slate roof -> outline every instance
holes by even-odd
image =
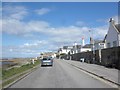
[[[104,44],[107,37],[107,34],[106,34],[103,40]]]
[[[116,24],[115,26],[117,29],[120,34],[120,24]]]
[[[103,43],[103,40],[95,40],[94,43]]]
[[[69,47],[67,46],[63,46],[63,49],[67,49]]]
[[[84,48],[91,48],[91,45],[93,44],[86,44],[86,45],[82,47]]]

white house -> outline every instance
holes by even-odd
[[[73,46],[73,48],[71,50],[71,54],[79,53],[80,51],[81,45],[78,45],[76,42]]]
[[[91,45],[89,44],[85,44],[87,45],[82,46],[84,45],[77,45],[73,46],[72,53],[73,54],[83,52],[91,51]]]
[[[82,43],[83,44],[79,45],[76,43],[73,45],[73,49],[71,50],[72,54],[83,52],[91,51],[91,45],[90,44],[86,44],[85,46],[85,43],[84,38],[82,38]]]
[[[59,54],[64,54],[62,53],[67,54],[72,51],[70,50],[74,47],[70,46],[63,46],[63,48],[60,48],[58,51]]]
[[[82,46],[80,50],[80,52],[86,52],[91,51],[91,44],[87,44],[83,46]]]
[[[106,46],[106,48],[115,47],[120,46],[120,24],[116,24],[114,20],[111,18],[110,17],[109,25],[109,29],[105,40]]]
[[[97,40],[95,41],[94,42],[94,50],[98,50],[106,48],[106,46],[104,40]]]

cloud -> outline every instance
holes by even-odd
[[[108,31],[109,26],[108,25],[102,26],[90,29],[93,31],[91,33],[94,39],[102,39],[103,40]]]
[[[12,19],[3,19],[2,22],[2,28],[3,26],[2,31],[9,34],[17,34],[15,35],[20,34],[22,34],[26,32],[26,31],[23,30],[25,29],[24,26],[25,26],[24,22],[18,21],[20,20]]]
[[[44,51],[44,46],[48,44],[48,42],[44,40],[40,41],[41,40],[37,40],[36,41],[32,41],[33,43],[28,42],[30,43],[27,42],[22,45],[20,45],[14,46],[16,45],[10,46],[3,46],[2,49],[3,49],[2,54],[3,57],[8,56],[23,57],[34,57],[39,56],[40,52]]]
[[[55,27],[57,28],[50,26],[50,23],[43,21],[32,21],[26,22],[26,23],[19,20],[13,19],[6,19],[4,20],[3,21],[3,32],[10,34],[16,35],[27,36],[31,35],[33,36],[37,36],[33,33],[37,33],[46,35],[47,37],[49,36],[51,40],[57,42],[57,41],[60,42],[66,41],[67,42],[72,42],[76,40],[78,41],[84,36],[86,39],[89,38],[90,35],[89,30],[92,28],[90,28],[86,26],[76,26],[72,25],[65,27]],[[100,38],[102,39],[106,33],[107,29],[108,30],[107,26],[104,26],[100,27],[93,28],[91,29],[93,30],[95,34],[95,38]],[[38,36],[39,38],[39,35]]]
[[[36,13],[40,15],[42,15],[46,14],[51,11],[49,8],[43,8],[35,10]]]
[[[2,20],[0,18],[0,34],[2,31]]]
[[[31,21],[27,23],[26,24],[25,30],[29,32],[33,32],[31,31],[38,32],[45,32],[46,29],[49,28],[49,23],[48,23],[44,21]]]
[[[23,32],[22,33],[19,27],[16,27],[15,31],[12,31],[10,26],[12,26],[13,25],[8,26],[10,27],[6,29],[6,33],[11,33],[9,34],[16,35],[21,34],[21,37],[23,34],[23,36],[30,33],[31,35],[32,33],[34,37],[35,36],[42,37],[38,35],[40,35],[41,32],[43,34],[45,34],[45,37],[48,37],[44,40],[37,40],[33,41],[33,39],[31,42],[27,42],[22,45],[9,47],[8,48],[4,48],[7,50],[2,49],[5,50],[2,52],[7,52],[2,54],[7,55],[9,55],[9,53],[13,54],[13,55],[17,53],[18,55],[15,56],[24,55],[30,55],[30,56],[32,55],[36,56],[34,55],[39,55],[40,52],[52,51],[56,50],[60,47],[64,46],[65,45],[73,45],[74,42],[78,42],[76,43],[81,44],[81,39],[84,35],[85,41],[85,43],[88,39],[89,40],[90,35],[89,31],[90,29],[94,31],[90,32],[93,34],[95,40],[96,39],[103,39],[108,29],[108,27],[107,26],[103,26],[94,28],[84,27],[71,26],[65,27],[59,27],[55,28],[50,26],[49,23],[45,22],[44,23],[43,26],[39,26],[44,22],[42,21],[36,21],[38,22],[33,21],[26,23],[26,26],[22,26],[22,28]],[[34,31],[35,32],[40,33],[39,34],[33,34]],[[34,22],[35,23],[37,24],[35,26]],[[24,22],[20,23],[23,24],[23,23]],[[14,30],[15,26],[13,29]],[[40,22],[41,24],[39,24]],[[21,26],[20,24],[19,26]],[[9,50],[11,51],[8,51]]]
[[[12,50],[14,49],[9,49],[10,52],[14,51]]]
[[[49,28],[49,24],[47,22],[41,21],[35,21],[25,22],[15,19],[3,19],[2,22],[3,30],[2,31],[9,34],[20,35],[27,35],[25,34],[29,35],[28,34],[30,35],[30,33],[35,32],[41,32],[41,33],[46,31],[43,30],[47,30],[45,29]]]
[[[83,36],[84,37],[87,44],[90,37],[91,33],[95,40],[96,39],[103,39],[108,30],[108,26],[104,25],[106,26],[97,27],[95,28],[83,27],[79,27],[73,26],[61,28],[57,29],[53,31],[51,31],[51,33],[54,37],[50,39],[54,41],[52,42],[59,42],[64,45],[68,45],[71,44],[72,46],[72,43],[76,42],[80,44],[81,44],[81,40]],[[91,32],[88,31],[91,30]]]
[[[4,5],[2,9],[3,11],[3,18],[5,18],[9,19],[7,18],[12,19],[16,19],[21,20],[26,16],[28,15],[28,11],[26,7],[22,6],[18,6],[12,5],[14,6],[10,5],[5,5],[5,7]]]
[[[44,40],[39,41],[41,40],[35,40],[37,41],[32,41],[32,43],[27,43],[29,42],[22,44],[24,45],[19,46],[22,48],[26,48],[30,49],[41,48],[45,45],[49,43],[48,42]]]
[[[2,20],[2,25],[0,25],[1,28],[2,26],[2,32],[13,35],[20,36],[23,38],[29,37],[29,39],[33,39],[32,38],[37,36],[38,37],[36,41],[32,40],[31,42],[26,41],[24,44],[16,46],[7,46],[9,47],[4,46],[3,50],[4,53],[2,54],[6,55],[13,54],[18,54],[17,56],[21,55],[28,54],[28,56],[32,54],[34,55],[37,54],[37,56],[40,52],[56,50],[60,47],[66,45],[73,45],[74,42],[76,42],[79,44],[81,44],[81,40],[83,36],[85,38],[85,42],[90,43],[88,42],[91,33],[92,34],[95,40],[96,39],[103,39],[108,30],[108,26],[107,25],[96,27],[91,27],[85,26],[86,24],[86,22],[80,21],[75,22],[75,25],[63,26],[65,27],[61,26],[57,27],[51,26],[51,24],[52,23],[41,20],[30,20],[25,22],[24,19],[28,13],[27,9],[25,7],[19,6],[4,6],[4,17],[0,22],[0,24]],[[42,15],[47,13],[50,12],[50,9],[45,8],[41,8],[41,9],[35,11],[40,15]],[[44,39],[42,41],[41,38],[42,36],[40,35],[44,35]],[[90,34],[89,30],[91,30],[91,32]],[[40,39],[40,40],[38,39],[39,37]],[[15,8],[17,9],[14,9]]]
[[[35,36],[34,32],[35,33],[37,33],[46,35],[47,37],[49,36],[52,41],[57,42],[57,41],[61,42],[65,41],[63,42],[72,42],[76,40],[79,41],[83,36],[87,39],[90,35],[89,31],[91,28],[90,28],[86,26],[82,26],[85,25],[85,22],[81,21],[77,21],[76,24],[77,25],[71,25],[64,27],[66,26],[62,27],[55,27],[51,26],[49,22],[37,20],[35,21],[36,20],[31,20],[27,22],[25,22],[22,20],[20,20],[26,17],[24,16],[28,13],[26,8],[22,6],[17,6],[5,5],[3,8],[3,9],[5,16],[5,17],[9,17],[10,15],[10,18],[3,18],[2,23],[2,24],[1,28],[3,25],[2,32],[14,35],[19,35],[28,37],[31,36]],[[92,28],[93,31],[94,29],[94,33],[97,33],[95,34],[94,35],[95,38],[100,38],[102,39],[106,33],[106,31],[109,29],[105,26],[101,26],[101,27]],[[51,10],[47,8],[42,8],[37,10],[36,11],[36,12],[42,15],[43,14],[45,14]],[[5,14],[8,13],[7,15]],[[74,38],[76,39],[73,39]]]

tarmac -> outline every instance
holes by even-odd
[[[93,64],[91,64],[83,62],[71,60],[63,60],[70,64],[77,67],[78,68],[79,68],[85,71],[95,75],[109,81],[118,85],[120,85],[120,76],[119,78],[120,74],[120,70],[113,68],[108,68],[104,66]]]

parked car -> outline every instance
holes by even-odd
[[[53,64],[53,59],[49,57],[47,58],[43,58],[41,61],[41,66],[52,66]]]

